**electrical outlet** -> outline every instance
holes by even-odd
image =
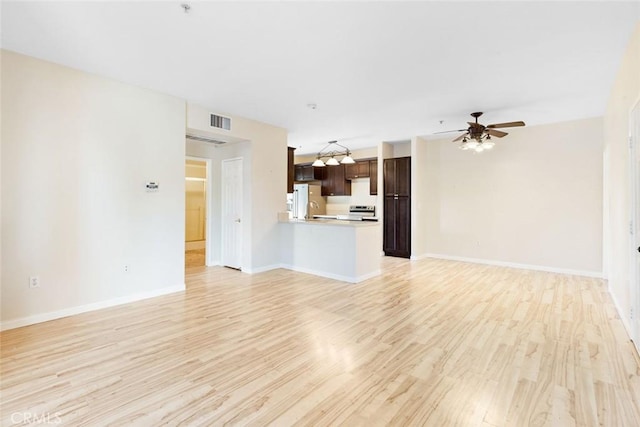
[[[39,277],[37,276],[30,276],[29,279],[29,288],[39,288],[40,286]]]
[[[124,267],[124,272],[126,273],[130,271],[130,266],[127,264],[125,264]]]

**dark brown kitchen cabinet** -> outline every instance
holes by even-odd
[[[384,221],[383,248],[385,255],[399,257],[410,258],[411,243],[410,198],[402,196],[392,197],[385,197],[384,204]]]
[[[378,163],[377,160],[372,160],[371,159],[369,169],[370,167],[370,195],[377,195],[378,183],[378,166],[377,168]]]
[[[370,177],[370,165],[368,160],[359,160],[354,163],[345,165],[345,178],[348,180],[359,178]]]
[[[392,196],[396,195],[410,197],[411,169],[411,157],[401,157],[403,158],[386,159],[384,160],[383,169],[384,193],[385,196]]]
[[[287,168],[287,193],[293,193],[295,173],[294,156],[295,147],[288,147]]]
[[[411,157],[402,157],[404,158],[385,159],[383,164],[384,202],[383,235],[383,248],[385,255],[408,258],[411,254],[411,200],[410,196],[411,186]]]
[[[325,179],[325,173],[324,171],[325,167],[313,167],[311,163],[304,163],[295,165],[295,181],[320,181]]]
[[[346,180],[345,175],[345,165],[341,164],[336,166],[326,166],[326,176],[322,183],[321,196],[336,196],[351,195],[351,181]]]

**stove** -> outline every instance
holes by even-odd
[[[370,206],[364,205],[351,205],[349,209],[349,216],[356,220],[378,220],[375,217],[375,206],[369,205]]]
[[[378,221],[378,219],[375,215],[375,206],[351,205],[349,210],[349,214],[327,215],[314,215],[313,218],[316,219],[334,219],[348,221]]]
[[[375,216],[375,206],[359,205],[351,205],[349,209],[349,213],[352,214],[363,216]]]

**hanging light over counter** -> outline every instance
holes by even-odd
[[[313,162],[312,166],[316,167],[335,166],[341,164],[352,164],[356,162],[352,159],[350,150],[336,141],[329,141],[327,146],[323,148],[320,152],[318,152],[316,160]],[[339,161],[335,158],[341,156],[345,156]],[[326,162],[321,159],[327,158]]]

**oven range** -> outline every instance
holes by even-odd
[[[327,215],[314,215],[313,218],[318,219],[334,219],[352,221],[377,221],[378,219],[375,215],[375,206],[367,205],[351,205],[349,209],[349,214]]]

